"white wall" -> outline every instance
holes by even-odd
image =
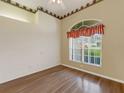
[[[29,23],[22,22],[6,18],[2,17],[0,17],[0,83],[3,83],[29,74],[46,69],[50,67],[56,66],[56,65],[60,64],[60,36],[59,38],[60,32],[60,21],[55,18],[52,17],[43,13],[39,13],[39,11],[36,15],[38,20],[39,19],[41,20],[37,21],[37,24]]]

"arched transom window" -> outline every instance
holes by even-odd
[[[84,63],[87,64],[98,66],[101,66],[102,58],[102,37],[104,33],[104,26],[100,21],[94,20],[86,20],[88,21],[83,21],[75,25],[71,28],[71,31],[67,32],[67,36],[69,39],[69,58],[71,61]]]

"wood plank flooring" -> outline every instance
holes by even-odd
[[[8,82],[0,85],[0,93],[124,93],[124,84],[122,84],[109,80],[95,76],[82,72],[69,68],[62,66],[58,66],[47,70],[36,73],[25,77]]]

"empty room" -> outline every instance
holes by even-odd
[[[0,0],[0,93],[124,93],[124,21],[124,0]]]

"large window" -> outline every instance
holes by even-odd
[[[88,36],[80,36],[76,38],[74,38],[70,37],[69,40],[69,54],[70,60],[77,62],[79,62],[83,63],[97,66],[101,66],[102,62],[101,64],[102,60],[102,34],[95,33],[95,34]]]

